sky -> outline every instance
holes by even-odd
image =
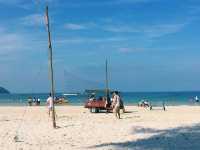
[[[48,61],[48,55],[47,32],[44,19],[45,11],[45,5],[49,6],[50,25],[51,29],[53,50],[53,59],[55,82],[55,88],[57,92],[82,91],[85,89],[100,88],[105,88],[105,60],[108,59],[109,88],[124,91],[200,91],[200,85],[200,8],[200,0],[110,0],[5,0],[0,0],[0,85],[15,93],[49,92]]]

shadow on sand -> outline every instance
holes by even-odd
[[[148,128],[134,127],[133,131],[133,135],[136,134],[154,134],[154,135],[148,138],[143,139],[139,139],[135,141],[130,141],[115,143],[104,143],[99,145],[95,145],[89,148],[109,149],[110,148],[118,150],[124,149],[133,150],[199,150],[200,148],[200,124],[195,124],[197,125],[191,126],[179,127],[170,129],[162,130],[158,130],[150,128]]]
[[[94,114],[99,114],[103,113],[108,114],[112,114],[113,112],[112,111],[108,111],[108,112],[104,110],[102,110],[97,113],[91,113]],[[121,110],[119,111],[123,114],[135,113],[139,111],[129,111],[121,112]]]
[[[131,113],[137,113],[139,111],[125,111],[124,113],[126,114]]]

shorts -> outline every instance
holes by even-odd
[[[48,106],[48,108],[51,112],[53,109],[53,107],[52,106]]]
[[[116,106],[115,108],[114,106],[114,111],[115,113],[119,113],[120,111],[120,106]]]

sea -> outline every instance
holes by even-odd
[[[193,97],[197,97],[200,98],[200,91],[190,91],[188,92],[121,92],[120,94],[126,106],[127,105],[136,105],[142,100],[148,100],[153,105],[157,106],[161,106],[164,102],[166,106],[189,105],[200,105],[200,102],[196,102]],[[0,106],[24,106],[28,105],[27,101],[28,97],[37,98],[41,99],[41,105],[45,105],[46,100],[48,97],[48,93],[30,93],[22,94],[16,93],[18,94],[0,94]],[[63,95],[67,93],[56,93],[57,98],[58,97],[63,97],[69,101],[69,105],[80,106],[84,106],[84,104],[88,98],[88,94],[82,93],[83,94],[73,95]],[[106,94],[102,93],[100,93],[96,95],[99,96],[103,96]]]

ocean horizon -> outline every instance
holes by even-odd
[[[120,92],[120,94],[126,106],[127,105],[137,105],[139,101],[144,100],[148,100],[152,105],[161,106],[164,101],[165,105],[171,106],[184,105],[198,105],[200,104],[193,101],[195,96],[200,97],[200,91],[181,91],[161,92],[154,92],[148,91],[150,92]],[[39,98],[41,101],[41,105],[45,105],[46,100],[48,97],[48,93],[12,93],[10,94],[0,94],[0,106],[24,106],[28,105],[27,101],[29,96],[30,97],[34,98]],[[59,92],[55,94],[58,97],[64,97],[69,101],[69,105],[81,106],[82,105],[83,106],[89,95],[84,93],[80,93],[76,95],[63,95],[67,93],[63,92]],[[106,94],[102,93],[97,93],[96,95],[97,99],[99,96],[103,96]]]

